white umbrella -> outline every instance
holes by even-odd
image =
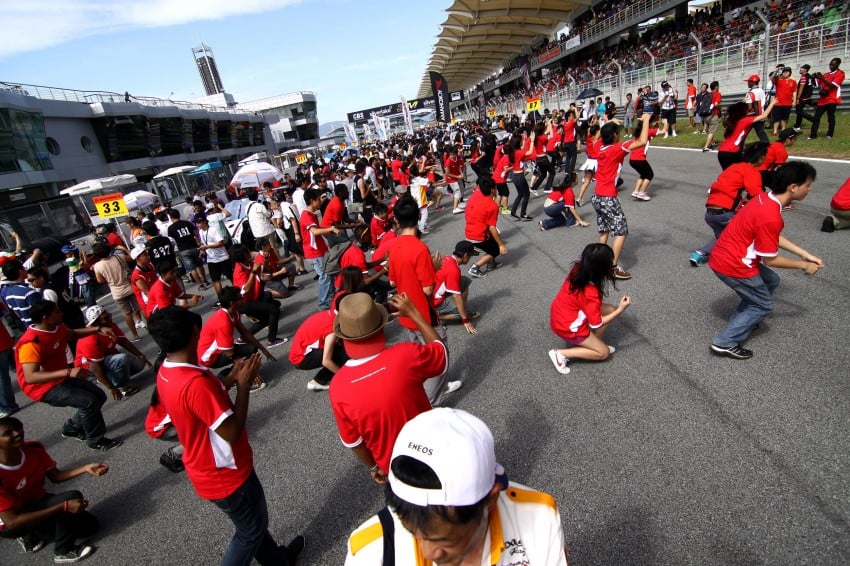
[[[124,195],[125,203],[128,209],[140,209],[154,204],[158,202],[159,198],[156,194],[142,190],[138,190]]]
[[[237,185],[243,188],[252,187],[258,187],[267,181],[277,185],[283,180],[283,175],[279,169],[265,162],[254,162],[246,165],[240,168],[234,175],[230,183]]]

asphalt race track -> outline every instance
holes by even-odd
[[[848,163],[814,161],[819,174],[810,197],[785,215],[785,236],[825,260],[826,268],[810,278],[799,271],[782,270],[776,310],[746,344],[756,353],[751,361],[736,361],[711,355],[708,343],[736,306],[735,295],[706,268],[691,268],[687,254],[710,238],[703,217],[705,192],[720,170],[714,153],[653,148],[648,156],[656,172],[649,203],[631,200],[635,172],[626,164],[621,195],[631,232],[620,264],[634,276],[609,292],[610,303],[627,293],[634,303],[606,335],[618,351],[608,361],[596,364],[575,362],[568,377],[555,372],[546,351],[560,344],[548,326],[548,308],[571,263],[587,243],[596,241],[595,216],[589,203],[579,210],[592,227],[538,231],[544,197],[532,199],[529,211],[536,221],[518,223],[503,215],[499,222],[509,250],[503,268],[472,284],[470,306],[482,312],[476,336],[467,335],[459,325],[448,328],[452,379],[463,379],[465,386],[445,403],[478,414],[495,432],[498,458],[513,479],[555,495],[573,564],[850,564],[850,396],[847,341],[850,336],[850,231],[827,234],[818,231],[832,194],[850,173]],[[101,454],[59,436],[60,425],[72,412],[32,403],[17,393],[28,438],[41,440],[63,469],[98,459],[111,465],[105,477],[83,476],[53,490],[82,489],[103,526],[90,565],[217,565],[233,531],[227,517],[210,503],[199,500],[183,474],[171,474],[157,463],[166,443],[149,439],[142,427],[154,378],[149,370],[138,379],[144,391],[122,402],[108,401],[103,407],[109,435],[125,440],[123,447]],[[291,368],[287,344],[272,351],[280,360],[261,369],[270,386],[251,397],[249,429],[257,468],[268,498],[272,534],[282,543],[303,532],[309,540],[302,564],[319,565],[342,564],[348,533],[382,506],[382,491],[339,440],[326,395],[305,389],[312,374]],[[315,309],[316,285],[306,276],[299,279],[308,287],[285,301],[280,335],[292,336],[299,322]],[[428,246],[448,254],[463,232],[463,218],[446,211],[433,214]],[[27,556],[14,541],[1,541],[0,565],[50,564],[52,548]],[[152,340],[145,335],[142,350],[154,357]],[[201,308],[206,316],[212,295],[210,290]],[[399,336],[398,324],[390,325],[391,337]]]

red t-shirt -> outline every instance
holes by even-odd
[[[466,222],[465,231],[465,237],[474,242],[482,242],[491,236],[489,226],[496,226],[499,216],[499,206],[492,198],[481,193],[480,190],[476,190],[470,198],[465,209],[465,218]]]
[[[68,365],[67,357],[68,347],[67,340],[69,329],[64,325],[60,324],[54,331],[41,330],[31,325],[18,341],[14,350],[18,381],[21,391],[28,397],[39,402],[48,391],[65,380],[63,379],[40,383],[27,383],[25,379],[22,364],[29,363],[38,363],[42,371],[56,371],[66,369]]]
[[[339,260],[340,274],[338,274],[335,280],[335,286],[337,289],[341,289],[343,279],[341,271],[347,267],[356,267],[363,273],[364,277],[368,274],[368,268],[366,264],[366,257],[364,252],[358,245],[352,244],[342,255]]]
[[[563,201],[566,207],[573,208],[575,207],[575,196],[572,187],[556,188],[554,186],[552,192],[547,196],[547,200],[550,200],[556,203]]]
[[[783,141],[775,141],[768,146],[765,158],[758,170],[771,170],[775,169],[788,161],[788,153]]]
[[[262,293],[262,282],[252,271],[251,267],[238,262],[234,265],[233,278],[233,283],[235,287],[239,288],[245,301],[250,302],[257,301]],[[253,278],[254,282],[249,293],[247,290],[248,282]]]
[[[589,143],[586,144],[586,155],[588,159],[598,159],[599,155],[602,145],[601,138],[594,141],[590,137]]]
[[[253,469],[253,456],[245,427],[234,443],[228,442],[214,432],[234,411],[234,406],[222,382],[205,368],[189,364],[175,363],[165,360],[157,376],[157,386],[161,404],[172,420],[184,449],[183,462],[188,476],[201,499],[214,500],[228,497],[247,480]]]
[[[388,222],[379,218],[377,215],[374,214],[370,222],[370,233],[371,243],[373,247],[377,247],[387,231]]]
[[[332,227],[335,224],[343,221],[344,217],[345,207],[344,201],[343,201],[335,195],[328,203],[323,214],[320,224],[321,227],[326,228]]]
[[[563,127],[564,131],[563,142],[566,143],[570,143],[575,142],[576,138],[575,137],[576,132],[575,131],[576,120],[572,119],[565,123]]]
[[[841,86],[844,82],[845,78],[844,70],[838,69],[836,71],[823,73],[823,78],[817,80],[820,88],[827,90],[827,94],[820,95],[816,106],[823,106],[829,104],[841,104]]]
[[[118,338],[124,337],[123,333],[114,322],[109,326],[115,334],[116,339],[99,332],[82,338],[77,341],[74,366],[89,369],[89,361],[102,362],[106,355],[110,355],[118,353],[117,346],[118,342]]]
[[[760,173],[755,167],[748,163],[736,163],[729,167],[720,174],[709,190],[706,206],[716,207],[729,210],[736,209],[741,199],[741,191],[745,190],[750,199],[763,192],[762,179]]]
[[[744,142],[749,132],[753,126],[754,120],[754,116],[748,116],[743,118],[737,123],[731,136],[725,138],[718,148],[718,152],[740,152]]]
[[[117,234],[111,232],[107,234],[107,241],[110,247],[123,246],[123,242]]]
[[[552,153],[556,152],[559,143],[561,143],[563,136],[563,132],[556,132],[548,138],[546,145],[546,150],[548,153]]]
[[[509,155],[501,153],[495,161],[495,165],[492,174],[493,181],[498,184],[504,184],[510,171],[511,159]]]
[[[525,148],[518,149],[513,152],[513,172],[517,173],[521,173],[523,170],[522,162],[534,159],[533,154],[526,157],[527,147],[523,147]],[[531,143],[529,139],[527,143]]]
[[[158,310],[163,309],[176,304],[177,298],[183,295],[183,290],[176,281],[171,283],[167,283],[158,276],[156,280],[151,286],[147,304],[146,303],[148,317]]]
[[[646,161],[646,153],[650,146],[649,141],[658,134],[658,128],[650,128],[648,132],[648,139],[646,144],[630,152],[629,157],[630,161]],[[626,142],[630,148],[634,140],[630,140]]]
[[[151,263],[147,270],[143,270],[138,266],[135,267],[131,275],[131,282],[138,304],[147,310],[146,308],[147,302],[147,295],[143,294],[136,282],[140,280],[146,283],[148,289],[149,291],[157,278],[157,274],[155,269]]]
[[[394,181],[401,182],[401,170],[403,163],[401,160],[396,158],[391,161],[391,166],[392,178]]]
[[[713,106],[712,111],[713,115],[717,116],[721,116],[721,110],[722,94],[718,91],[711,91],[711,102]]]
[[[546,134],[542,134],[535,137],[534,144],[534,158],[541,157],[539,156],[545,155],[546,147],[549,138]]]
[[[313,259],[323,257],[328,250],[327,244],[322,236],[313,235],[309,228],[319,225],[318,217],[315,212],[305,208],[301,215],[300,224],[304,255],[304,259]]]
[[[462,171],[464,164],[462,160],[458,159],[454,160],[450,157],[447,157],[444,162],[444,166],[446,174],[446,182],[450,183],[455,182],[463,176]]]
[[[432,303],[434,307],[440,306],[447,298],[447,294],[461,294],[461,275],[460,268],[454,255],[450,255],[442,258],[442,263],[440,268],[436,273],[436,281],[435,290],[432,299]]]
[[[261,273],[272,274],[278,270],[278,266],[279,256],[273,248],[269,250],[268,257],[261,252],[255,255],[253,259],[254,266],[261,266]]]
[[[0,512],[13,511],[18,512],[25,506],[39,501],[46,496],[45,485],[46,472],[57,468],[55,461],[51,458],[42,444],[34,441],[23,442],[22,451],[22,460],[20,464],[14,467],[6,466],[0,466]],[[0,520],[0,531],[4,528],[2,520]]]
[[[830,208],[834,210],[845,211],[850,210],[850,177],[836,192],[831,200]]]
[[[159,404],[150,406],[146,415],[145,422],[145,429],[149,436],[156,439],[161,438],[169,428],[173,426],[170,417],[165,410],[161,402]]]
[[[567,277],[561,287],[550,307],[550,327],[555,334],[562,338],[571,340],[588,336],[592,330],[602,326],[602,316],[601,312],[602,296],[598,288],[592,284],[588,284],[582,291],[571,291],[569,277]]]
[[[774,81],[776,106],[789,107],[792,105],[793,96],[797,89],[797,82],[792,78],[780,78]]]
[[[400,235],[396,239],[389,252],[389,280],[395,282],[397,293],[406,293],[416,308],[426,321],[432,321],[429,297],[424,294],[423,287],[435,286],[436,276],[428,247],[414,235]],[[417,330],[415,323],[408,317],[400,316],[399,323],[406,328],[413,330]]]
[[[392,246],[397,238],[397,235],[395,231],[390,230],[385,234],[377,248],[373,250],[371,258],[373,262],[382,261],[387,257]]]
[[[629,152],[629,142],[619,142],[608,146],[604,146],[600,148],[597,162],[595,194],[600,197],[617,197],[616,180],[625,157]]]
[[[784,225],[781,214],[781,203],[770,193],[761,193],[746,203],[725,228],[718,239],[709,258],[709,266],[716,272],[726,276],[744,279],[758,275],[761,257],[775,257],[779,252],[778,241]]]
[[[382,470],[388,471],[393,445],[402,426],[417,415],[432,409],[422,384],[428,379],[445,374],[449,357],[443,342],[437,341],[425,345],[406,342],[387,348],[376,356],[348,361],[335,375],[330,385],[329,396],[341,440],[345,446],[351,448],[365,444]]]
[[[220,308],[203,324],[199,338],[197,350],[199,364],[207,367],[212,367],[222,352],[233,349],[234,345],[233,337],[235,329],[235,320],[226,309]]]
[[[305,357],[314,350],[323,350],[324,346],[324,342],[328,335],[333,333],[334,312],[332,308],[330,310],[318,312],[311,315],[301,323],[293,337],[289,355],[289,359],[292,364],[296,366],[304,361]]]

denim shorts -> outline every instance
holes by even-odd
[[[190,272],[195,269],[204,266],[198,249],[189,249],[189,250],[178,251],[182,265],[187,272]]]

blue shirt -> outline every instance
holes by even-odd
[[[43,301],[41,293],[37,290],[31,287],[17,283],[13,283],[3,286],[0,290],[0,295],[6,304],[17,316],[26,327],[30,326],[31,322],[30,310],[33,305]]]

